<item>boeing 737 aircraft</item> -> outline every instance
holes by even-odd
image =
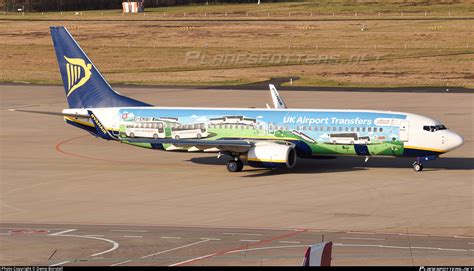
[[[409,113],[385,111],[333,109],[298,109],[288,108],[272,84],[271,89],[275,108],[228,108],[157,107],[122,95],[114,91],[65,27],[51,27],[50,30],[69,106],[60,113],[15,110],[36,113],[43,113],[63,116],[66,123],[85,130],[95,136],[155,150],[216,152],[231,158],[226,167],[231,172],[242,171],[244,163],[254,167],[265,168],[294,167],[297,161],[295,157],[310,158],[352,155],[366,157],[377,156],[414,157],[413,169],[420,172],[423,168],[422,162],[435,159],[441,155],[462,145],[463,137],[448,129],[439,121],[420,115]]]

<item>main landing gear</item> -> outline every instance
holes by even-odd
[[[234,160],[231,160],[227,162],[227,170],[230,172],[238,172],[242,171],[243,167],[244,166],[242,161],[236,157]]]
[[[227,156],[231,158],[227,163],[226,166],[228,171],[231,172],[241,172],[243,169],[244,164],[243,163],[239,158],[238,154],[227,152],[220,152],[217,157],[218,158],[220,158],[222,156]]]

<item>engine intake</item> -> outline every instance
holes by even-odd
[[[291,168],[295,166],[296,162],[296,154],[295,147],[292,143],[269,142],[261,141],[263,142],[257,142],[254,147],[250,148],[248,152],[245,155],[241,156],[241,160],[246,161],[249,166],[260,168],[279,168],[284,167]]]

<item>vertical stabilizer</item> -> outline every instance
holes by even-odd
[[[65,27],[60,26],[58,27],[50,27],[51,34],[61,75],[68,102],[70,108],[88,108],[111,107],[126,107],[149,106],[151,105],[124,96],[114,91],[85,53],[71,35]]]

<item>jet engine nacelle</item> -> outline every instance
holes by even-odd
[[[291,168],[295,166],[296,162],[296,154],[295,147],[292,143],[272,142],[267,142],[263,141],[261,142],[257,142],[254,147],[250,148],[248,152],[241,158],[244,162],[245,160],[249,166],[260,168],[277,168],[284,167]]]

